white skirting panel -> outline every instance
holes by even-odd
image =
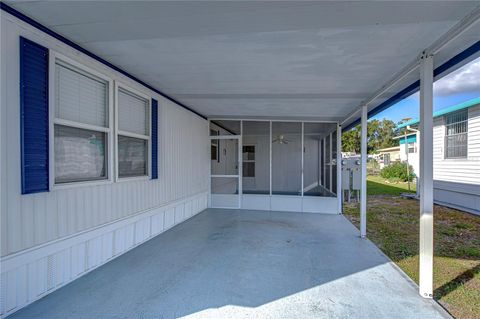
[[[340,214],[339,206],[339,201],[337,197],[304,196],[274,195],[242,194],[241,209],[256,210],[288,211],[295,212],[319,213],[328,214]]]
[[[211,207],[220,208],[238,208],[239,206],[239,195],[231,194],[211,194]]]
[[[301,212],[302,210],[302,197],[298,196],[278,195],[272,195],[271,198],[271,210],[274,211],[280,211]]]
[[[270,197],[269,195],[247,194],[243,194],[242,197],[242,209],[261,210],[270,210]]]
[[[339,214],[340,212],[338,205],[339,205],[338,197],[329,197],[307,196],[303,196],[303,204],[302,206],[303,212],[317,213],[332,214]]]
[[[3,318],[38,299],[65,285],[114,258],[193,216],[207,208],[208,193],[201,193],[191,197],[148,210],[136,215],[126,218],[68,237],[50,242],[6,257],[1,260],[1,290],[0,317]]]

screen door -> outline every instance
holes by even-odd
[[[240,208],[240,201],[241,185],[240,178],[241,174],[240,159],[240,136],[235,136],[230,135],[226,136],[210,136],[211,146],[211,207],[218,208]]]

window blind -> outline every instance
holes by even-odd
[[[73,67],[57,63],[55,67],[56,99],[56,118],[64,119],[81,123],[104,127],[108,127],[108,97],[107,92],[108,86],[107,82],[92,76],[87,75]]]
[[[121,89],[118,92],[118,124],[119,130],[143,135],[148,135],[148,115],[147,113],[148,101],[132,94]]]

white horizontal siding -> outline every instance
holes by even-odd
[[[469,114],[468,125],[469,130],[468,139],[468,151],[469,159],[475,160],[480,163],[480,105],[477,106],[469,108],[468,116]]]
[[[444,144],[445,130],[443,117],[436,118],[434,122],[434,179],[440,181],[446,181],[458,183],[473,184],[480,185],[480,105],[472,107],[468,109],[468,157],[465,159],[444,159]]]
[[[132,81],[118,73],[14,18],[2,11],[1,16],[1,61],[2,71],[1,104],[1,174],[2,179],[1,216],[1,255],[5,256],[55,240],[81,232],[179,200],[208,191],[208,134],[207,121]],[[144,92],[159,101],[159,144],[158,148],[159,176],[158,180],[137,180],[91,186],[77,186],[67,189],[56,189],[48,193],[20,195],[20,153],[19,74],[19,36],[23,36],[73,59],[112,78]],[[127,242],[118,244],[124,249],[145,238],[130,236],[135,230],[124,230]],[[103,238],[86,243],[88,249],[98,250],[108,238]],[[86,262],[91,267],[95,267],[104,257],[93,256]],[[173,216],[178,220],[184,218],[186,212],[181,210]],[[157,229],[163,226],[163,221],[154,223]],[[167,221],[170,226],[177,221]],[[137,225],[142,229],[148,226]]]

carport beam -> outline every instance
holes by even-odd
[[[419,291],[420,295],[426,298],[433,298],[433,154],[433,56],[428,53],[422,54],[420,65],[420,121],[419,125],[420,131],[420,213],[419,265]]]
[[[366,219],[367,197],[367,184],[366,179],[367,171],[366,167],[367,161],[367,127],[368,113],[368,109],[367,105],[363,105],[361,112],[361,187],[360,196],[361,194],[360,203],[360,234],[362,238],[366,237]]]

